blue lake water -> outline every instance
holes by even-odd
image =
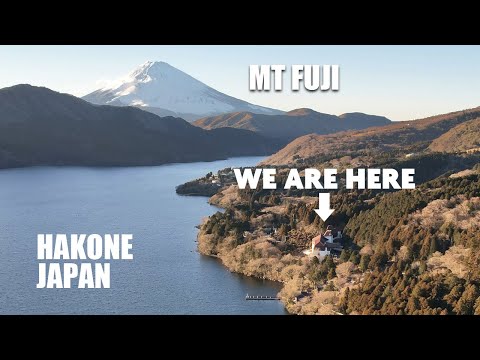
[[[261,161],[263,157],[244,157],[212,162],[168,165],[152,167],[118,168],[42,167],[0,170],[0,314],[286,314],[279,301],[245,301],[245,294],[274,295],[280,290],[279,284],[230,273],[217,259],[200,255],[196,250],[196,227],[203,218],[218,210],[207,203],[207,198],[178,196],[174,186],[229,166],[252,166]],[[37,289],[38,267],[36,240],[38,233],[98,233],[133,233],[133,260],[111,260],[111,289]]]

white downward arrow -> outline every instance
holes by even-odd
[[[330,193],[320,193],[318,194],[319,198],[319,204],[318,209],[314,209],[314,210],[320,217],[323,221],[326,221],[335,210],[334,209],[330,209]]]

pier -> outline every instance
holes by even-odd
[[[257,295],[249,295],[247,294],[245,298],[245,300],[280,300],[280,298],[276,296]]]

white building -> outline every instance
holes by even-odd
[[[333,229],[333,228],[330,224],[327,229],[323,235],[318,235],[312,239],[311,248],[303,251],[304,254],[310,256],[315,256],[321,261],[326,256],[331,255],[331,251],[338,251],[342,249],[341,244],[335,241],[342,238],[342,234],[340,230]],[[336,233],[336,236],[333,235]]]

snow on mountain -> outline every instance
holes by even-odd
[[[154,62],[148,61],[140,66],[125,77],[117,81],[113,85],[95,91],[85,96],[84,99],[95,104],[105,104],[121,106],[136,106],[162,116],[170,115],[182,117],[187,120],[192,121],[198,118],[232,112],[245,111],[262,114],[281,114],[281,111],[251,104],[224,94],[210,87],[187,74],[164,62]]]

